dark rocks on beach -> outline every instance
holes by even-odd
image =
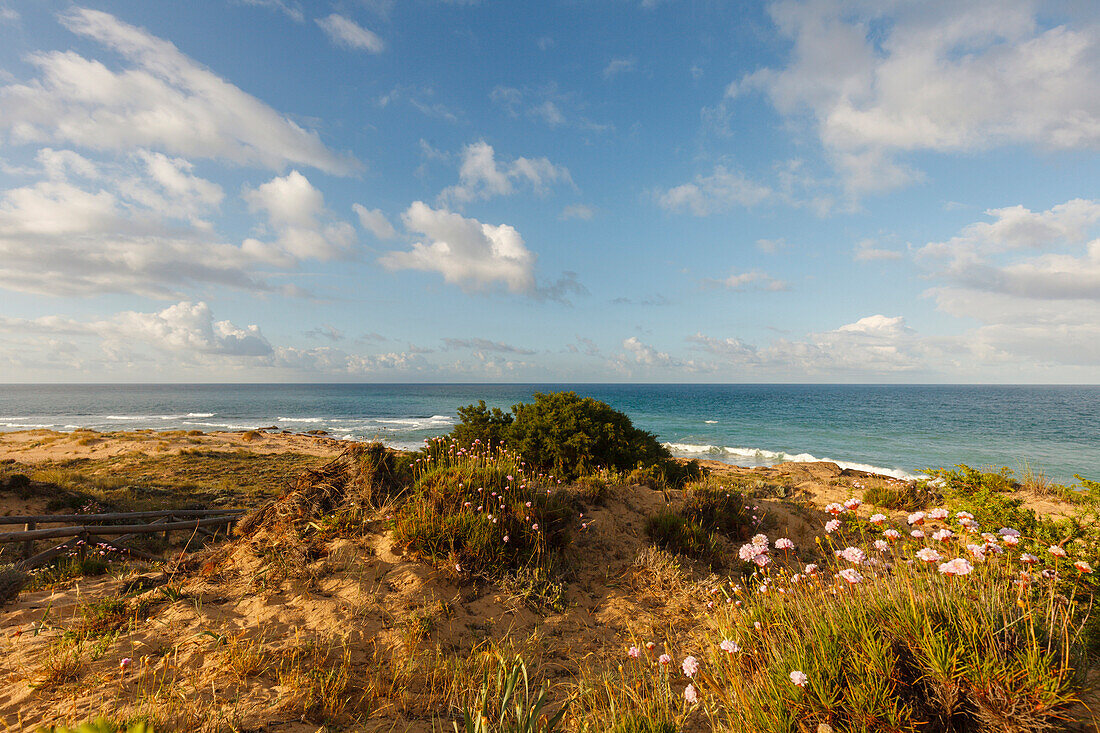
[[[329,431],[316,429],[317,430],[309,430],[305,432],[306,435],[323,436],[327,436]]]

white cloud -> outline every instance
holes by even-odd
[[[341,15],[334,13],[326,17],[317,19],[317,23],[335,44],[355,50],[363,50],[373,53],[381,53],[385,47],[383,40],[373,32],[357,24],[353,21]]]
[[[757,270],[740,273],[734,272],[727,277],[720,279],[704,278],[702,282],[706,287],[722,287],[736,291],[743,291],[753,289],[777,292],[789,290],[789,284]]]
[[[285,0],[238,0],[247,5],[256,6],[283,13],[293,20],[300,23],[304,22],[304,15],[299,3]]]
[[[145,147],[191,158],[218,158],[241,164],[280,169],[287,165],[307,165],[335,174],[349,174],[360,166],[354,159],[331,152],[313,131],[308,131],[259,100],[221,78],[179,51],[174,45],[103,12],[77,8],[60,18],[71,31],[103,44],[129,62],[129,67],[116,71],[97,60],[88,59],[72,51],[35,52],[27,60],[40,71],[40,77],[27,83],[14,83],[0,88],[0,129],[7,129],[10,143],[66,143],[96,150],[127,151]]]
[[[784,238],[777,238],[775,239],[760,239],[756,240],[755,245],[760,251],[772,254],[776,253],[789,246]]]
[[[562,220],[578,219],[587,221],[592,219],[596,215],[596,211],[593,207],[583,204],[573,204],[565,206],[559,217]]]
[[[657,193],[657,203],[663,208],[670,211],[689,211],[696,216],[702,217],[726,211],[736,206],[751,207],[762,203],[774,197],[775,193],[767,186],[751,181],[738,172],[728,170],[719,164],[709,176],[698,175],[692,183],[683,184]]]
[[[244,191],[244,198],[252,210],[264,212],[276,237],[275,242],[264,242],[254,239],[245,240],[243,248],[259,258],[277,262],[286,257],[286,262],[308,259],[326,260],[348,256],[355,241],[354,231],[350,224],[332,218],[325,208],[322,194],[302,174],[295,170],[283,177],[277,177],[255,189]]]
[[[633,56],[627,57],[617,57],[612,59],[602,71],[604,79],[612,79],[620,74],[630,72],[635,70],[637,63],[637,59]]]
[[[759,88],[783,116],[807,115],[819,139],[853,195],[903,186],[923,175],[898,160],[898,155],[915,151],[945,152],[979,150],[1002,145],[1025,144],[1048,149],[1100,148],[1100,27],[1094,21],[1047,27],[1035,3],[1025,0],[967,3],[898,3],[785,0],[771,4],[770,13],[780,32],[794,43],[785,68],[759,70],[730,85],[730,97]]]
[[[853,259],[862,262],[872,261],[895,260],[903,258],[903,254],[896,250],[889,249],[878,247],[876,241],[872,239],[865,239],[858,242],[855,247],[853,253]]]
[[[383,212],[379,209],[369,210],[357,203],[352,206],[353,210],[358,216],[361,226],[369,231],[378,239],[394,239],[398,234]]]
[[[553,185],[561,183],[572,185],[571,173],[564,167],[555,165],[545,157],[534,159],[519,157],[509,163],[498,163],[493,147],[482,140],[468,145],[463,149],[458,184],[447,188],[440,195],[440,201],[450,201],[460,204],[479,199],[511,195],[517,183],[525,184],[538,194],[543,194]]]
[[[634,358],[636,362],[650,366],[680,366],[680,361],[672,357],[667,353],[661,352],[633,336],[624,340],[622,345]]]
[[[211,309],[204,303],[181,302],[156,313],[125,312],[118,314],[110,324],[97,324],[92,327],[105,335],[124,340],[136,340],[167,350],[203,354],[214,354],[234,356],[264,356],[272,353],[272,347],[256,325],[241,328],[228,321],[214,321]]]
[[[412,269],[441,273],[446,281],[468,290],[482,290],[502,282],[510,292],[531,295],[536,293],[534,270],[536,256],[527,249],[520,234],[511,226],[486,224],[443,209],[436,210],[417,200],[403,214],[402,219],[408,231],[425,235],[426,242],[416,242],[409,251],[391,252],[379,259],[389,270]]]

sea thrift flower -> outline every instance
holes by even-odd
[[[896,540],[900,537],[900,533],[896,530],[891,528],[884,531],[883,534],[887,539],[892,540]]]
[[[1039,562],[1039,558],[1033,554],[1027,553],[1023,553],[1020,558],[1022,563],[1029,564],[1035,564]]]
[[[945,528],[939,530],[932,535],[932,539],[938,541],[942,542],[947,540],[954,536],[951,530]]]
[[[880,513],[878,513],[871,516],[869,520],[872,523],[876,525],[881,525],[887,521],[887,517]]]
[[[825,524],[825,531],[830,534],[835,531],[839,528],[841,524],[839,520],[831,520]]]
[[[801,688],[805,687],[808,683],[808,677],[804,672],[795,670],[791,672],[789,676],[793,684]]]
[[[908,524],[913,525],[919,525],[924,523],[926,516],[927,516],[925,512],[918,511],[911,514],[907,517]]]
[[[1019,537],[1021,533],[1017,529],[1004,527],[998,530],[997,534],[1003,537],[1013,536],[1014,537]]]
[[[698,700],[698,696],[696,690],[692,684],[688,684],[683,693],[686,704],[695,704]]]
[[[509,543],[509,535],[505,535],[503,538],[503,542],[507,543],[508,541]]]
[[[974,520],[974,515],[968,512],[962,511],[957,513],[956,514],[956,518],[961,522],[967,520]]]
[[[927,517],[930,520],[942,520],[947,519],[949,513],[947,509],[940,507],[932,509],[928,512]]]
[[[628,651],[628,655],[632,658],[640,658],[640,650],[635,646],[631,646]]]
[[[815,575],[818,569],[818,565],[813,563],[805,565],[804,572],[807,575]]]
[[[858,565],[862,564],[866,559],[865,553],[860,549],[856,547],[848,547],[842,551],[837,552],[838,556],[854,564]]]
[[[910,532],[911,537],[918,539],[921,539],[925,537],[925,533],[921,530],[917,529]]]
[[[1041,570],[1041,574],[1044,579],[1052,580],[1058,577],[1057,571],[1049,568]]]
[[[881,552],[885,552],[889,546],[887,542],[883,540],[875,540],[873,544],[876,549]]]
[[[787,538],[780,538],[775,541],[775,548],[783,550],[789,550],[794,548],[794,544],[793,541]]]
[[[754,629],[758,631],[762,629],[762,625],[759,621],[755,621],[753,625],[754,625]]]
[[[941,564],[938,569],[941,574],[953,576],[958,575],[966,575],[972,572],[973,568],[970,562],[962,558],[956,558],[947,562]]]
[[[682,670],[686,676],[693,677],[698,672],[699,666],[698,660],[693,656],[687,656],[682,663]]]
[[[738,644],[729,639],[724,639],[719,645],[722,650],[730,654],[738,652],[740,648]]]
[[[851,584],[855,584],[859,583],[863,580],[863,576],[853,568],[847,568],[838,572],[838,576],[845,580]]]
[[[754,535],[751,541],[752,544],[766,548],[768,547],[769,541],[766,535],[757,533],[759,534]]]
[[[132,658],[123,658],[120,662],[120,671],[124,672],[131,666],[132,662]]]
[[[845,507],[838,503],[830,503],[825,506],[824,509],[827,512],[836,516],[841,514],[845,511]]]
[[[658,658],[659,664],[667,666],[673,660],[667,653],[662,655]]]
[[[847,499],[844,503],[844,507],[851,511],[855,511],[863,502],[859,499],[854,497]]]
[[[926,562],[938,562],[944,558],[935,550],[931,548],[923,548],[916,553],[916,554],[919,559]]]
[[[985,545],[968,544],[966,547],[969,552],[980,562],[985,560]]]
[[[1086,561],[1074,561],[1074,567],[1084,574],[1093,572],[1091,565]]]
[[[532,525],[532,530],[537,531],[539,530],[539,525],[536,523]]]
[[[1014,546],[1018,545],[1020,541],[1020,537],[1017,535],[1005,535],[1002,540],[1004,544],[1010,546]]]
[[[645,644],[646,649],[649,650],[653,650],[655,647],[655,643],[651,641],[647,641]]]
[[[1053,545],[1048,548],[1049,553],[1057,557],[1066,557],[1066,552],[1062,546],[1058,545]]]

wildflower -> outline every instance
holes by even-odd
[[[1087,561],[1080,560],[1074,562],[1075,568],[1080,572],[1084,574],[1090,573],[1094,572],[1091,566]]]
[[[758,631],[762,629],[762,625],[760,621],[755,621],[753,625],[754,625],[754,629]]]
[[[859,548],[850,546],[841,551],[836,552],[837,556],[854,564],[858,565],[862,564],[866,559],[865,553]]]
[[[657,659],[661,665],[666,666],[673,660],[667,653],[662,655]]]
[[[647,641],[645,644],[646,649],[649,650],[653,650],[655,647],[655,643],[651,641]]]
[[[985,560],[985,545],[968,544],[967,549],[973,556],[977,560],[980,562]]]
[[[1057,571],[1049,568],[1041,570],[1041,574],[1044,579],[1052,580],[1058,577]]]
[[[796,670],[791,672],[789,675],[792,683],[801,688],[806,686],[808,683],[808,677],[804,672]]]
[[[818,568],[817,564],[812,563],[806,565],[804,569],[804,573],[811,576],[816,574]]]
[[[997,534],[1003,537],[1007,537],[1011,536],[1015,537],[1019,537],[1021,533],[1017,530],[1013,528],[1002,527],[1002,528],[998,530]]]
[[[883,540],[875,540],[873,544],[874,544],[875,549],[881,552],[885,552],[889,546],[887,542]]]
[[[740,651],[740,648],[738,644],[729,639],[724,639],[719,645],[722,650],[730,654]]]
[[[503,538],[503,542],[505,543],[509,542],[509,535],[505,535]]]
[[[767,553],[767,549],[754,542],[750,542],[742,545],[739,550],[739,556],[743,561],[750,562],[754,561],[759,556]]]
[[[935,550],[931,548],[923,548],[916,553],[917,557],[923,561],[931,563],[932,562],[937,562],[943,559],[941,555]]]
[[[794,544],[793,541],[787,538],[780,538],[775,541],[775,548],[783,550],[789,550],[794,548]]]
[[[120,665],[120,671],[124,673],[131,666],[132,662],[132,658],[123,658],[120,662],[119,667]]]
[[[887,539],[892,540],[896,540],[900,537],[900,533],[896,530],[891,528],[884,531],[883,534]]]
[[[1066,552],[1062,546],[1058,545],[1053,545],[1048,548],[1048,552],[1056,557],[1066,557]]]
[[[876,525],[881,525],[887,521],[887,517],[880,513],[876,513],[870,517],[869,521]]]
[[[692,678],[697,672],[699,668],[698,660],[693,656],[687,656],[683,661],[681,666],[685,675]]]
[[[956,514],[956,518],[961,522],[974,519],[974,515],[968,512],[962,511],[957,513]]]
[[[1015,546],[1019,544],[1020,540],[1019,536],[1015,535],[1005,535],[1002,540],[1005,545],[1011,546]]]
[[[843,505],[834,502],[826,505],[824,509],[827,512],[836,516],[840,515],[845,511],[845,507]]]
[[[860,499],[854,497],[847,499],[844,503],[844,507],[849,510],[853,511],[857,510],[859,506],[861,506],[862,502]]]
[[[839,520],[831,520],[825,524],[825,531],[830,534],[835,531],[839,528],[841,524]]]
[[[949,575],[953,576],[958,575],[966,575],[972,572],[973,568],[970,562],[962,558],[957,558],[941,564],[938,569],[941,574]]]
[[[691,704],[695,704],[698,700],[698,696],[696,690],[692,684],[689,684],[684,690],[684,698],[686,703]]]
[[[536,523],[532,525],[532,530],[537,531],[539,530],[539,525]]]
[[[913,525],[920,525],[924,523],[926,516],[927,516],[925,512],[918,511],[911,514],[907,517],[908,524]]]
[[[932,535],[932,539],[938,541],[942,542],[947,540],[954,536],[951,530],[945,528],[939,530]]]
[[[628,651],[628,655],[632,658],[640,658],[640,650],[635,646],[631,646]]]
[[[511,475],[507,475],[506,478],[509,482],[513,481],[513,476]]]
[[[853,568],[847,568],[838,572],[838,576],[851,584],[855,584],[859,583],[863,580],[863,576]]]
[[[1039,562],[1039,558],[1033,554],[1027,553],[1023,553],[1020,558],[1022,563],[1027,564],[1035,564]]]
[[[927,518],[930,520],[946,520],[949,514],[947,509],[942,507],[938,507],[928,511]]]
[[[771,558],[766,554],[760,554],[753,558],[753,561],[757,566],[762,568],[767,566],[771,562]]]
[[[921,539],[925,537],[925,533],[921,530],[917,529],[910,532],[911,537],[918,539]]]
[[[986,543],[983,548],[983,552],[989,554],[1000,555],[1004,554],[1004,550],[1001,546],[990,543]]]
[[[460,564],[458,564],[456,563],[454,567],[455,567],[456,572],[457,572],[461,573],[462,571]]]

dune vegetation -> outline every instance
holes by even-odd
[[[840,469],[833,464],[788,464],[764,470],[676,463],[655,440],[605,405],[567,394],[545,395],[508,413],[471,404],[453,434],[410,454],[376,445],[352,445],[334,460],[300,473],[289,489],[242,519],[230,540],[150,565],[104,556],[95,578],[76,568],[47,573],[1,610],[0,720],[15,728],[89,725],[88,730],[178,730],[557,731],[644,732],[1015,731],[1090,730],[1100,633],[1093,607],[1100,554],[1096,483],[1056,488],[1015,480],[1010,472],[954,467],[917,483]]]

